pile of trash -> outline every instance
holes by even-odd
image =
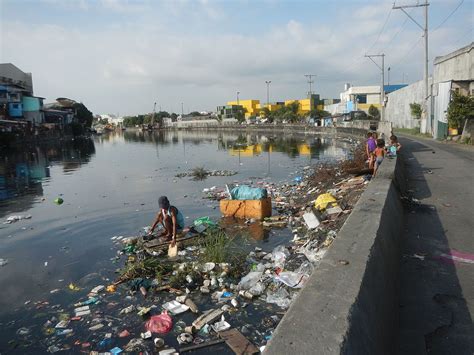
[[[294,173],[291,180],[281,184],[257,178],[239,183],[264,189],[272,200],[274,215],[261,221],[253,219],[244,222],[245,229],[256,225],[268,230],[285,231],[287,238],[277,245],[264,250],[265,244],[244,251],[242,244],[223,223],[217,223],[206,217],[197,219],[186,236],[179,240],[177,254],[167,254],[168,242],[148,241],[142,236],[136,237],[113,236],[111,240],[117,250],[117,255],[110,260],[114,264],[124,264],[116,271],[118,275],[115,281],[104,277],[101,282],[87,289],[71,282],[67,288],[51,290],[51,294],[66,292],[78,295],[73,304],[66,306],[40,301],[31,304],[44,320],[41,344],[51,353],[62,351],[118,354],[122,352],[137,352],[165,354],[180,353],[207,347],[206,351],[219,353],[226,347],[237,353],[257,353],[263,350],[285,312],[304,286],[336,237],[339,230],[368,182],[368,177],[349,174],[338,165],[313,167],[307,166]],[[203,191],[204,197],[216,201],[229,196],[229,188],[214,186]],[[40,343],[32,337],[30,327],[19,327],[15,335],[25,344],[31,345]],[[2,258],[3,266],[8,262]]]
[[[187,172],[182,172],[175,175],[175,177],[179,178],[188,177],[196,177],[196,175],[202,175],[201,178],[205,176],[213,176],[224,177],[233,176],[237,174],[237,172],[236,171],[228,170],[209,170],[199,169],[199,172],[195,169]]]

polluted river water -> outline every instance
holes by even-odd
[[[123,316],[118,313],[128,305],[159,306],[175,297],[159,294],[145,301],[140,294],[130,295],[126,286],[122,286],[93,306],[97,317],[101,316],[103,328],[95,328],[90,319],[70,320],[74,315],[74,304],[87,299],[87,295],[96,285],[109,285],[117,278],[116,269],[123,267],[124,259],[116,258],[120,247],[110,239],[116,236],[135,236],[143,233],[143,227],[150,225],[158,209],[157,200],[160,195],[167,195],[171,202],[181,210],[188,226],[198,217],[208,216],[216,222],[220,221],[218,202],[204,198],[206,189],[221,188],[230,183],[293,183],[306,166],[346,158],[355,143],[351,140],[327,136],[262,132],[176,131],[154,132],[125,131],[81,140],[48,143],[34,147],[13,149],[0,154],[0,273],[0,325],[2,329],[0,340],[0,354],[27,353],[109,351],[115,347],[123,349],[130,339],[140,337],[145,321],[134,312]],[[226,317],[226,321],[239,330],[258,347],[271,337],[271,331],[285,311],[275,305],[263,302],[257,307],[250,301],[248,306]],[[242,246],[247,253],[257,248],[269,253],[279,245],[287,243],[292,237],[291,229],[266,229],[241,223]],[[187,312],[173,318],[175,330],[162,336],[168,345],[178,348],[176,337],[197,317]],[[235,172],[233,176],[210,176],[200,181],[178,176],[197,167]],[[233,353],[224,343],[197,350],[188,353]],[[193,299],[201,309],[212,309],[216,306],[209,302],[210,295],[198,295]],[[63,319],[66,327],[54,327]]]

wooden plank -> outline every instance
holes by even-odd
[[[153,250],[154,249],[165,249],[171,244],[171,240],[169,241],[163,242],[158,239],[154,240],[152,240],[143,244],[144,248],[147,249]],[[194,238],[199,236],[201,235],[197,234],[195,235],[187,236],[175,239],[177,243],[186,241]]]
[[[217,340],[213,340],[199,344],[189,346],[180,348],[179,351],[181,353],[198,349],[215,345],[220,344],[225,342],[225,340],[223,339],[215,339]]]
[[[226,344],[238,355],[246,355],[257,354],[260,352],[258,348],[247,339],[241,332],[236,329],[229,329],[231,330],[223,331],[218,333],[219,337],[225,340]]]
[[[213,322],[215,320],[220,317],[223,313],[224,312],[220,309],[215,309],[207,311],[197,318],[192,324],[198,330],[200,330],[205,324]]]

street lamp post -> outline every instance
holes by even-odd
[[[271,81],[265,81],[265,82],[267,86],[267,107],[269,104],[269,88]]]
[[[240,92],[238,90],[237,92],[237,105],[241,104],[239,102],[239,96]]]

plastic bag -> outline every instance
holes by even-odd
[[[231,198],[235,200],[258,200],[262,199],[267,198],[268,194],[267,195],[267,190],[262,188],[253,188],[249,186],[245,185],[243,185],[232,188],[230,192]]]
[[[212,227],[216,226],[216,223],[211,220],[210,219],[208,216],[203,216],[205,217],[202,217],[195,219],[193,223],[195,227],[202,225],[209,226],[207,227]]]
[[[258,282],[248,290],[253,296],[258,296],[262,294],[265,290],[265,287],[263,283],[262,282]]]
[[[152,316],[145,324],[145,328],[153,333],[157,333],[164,334],[168,333],[172,328],[173,327],[173,323],[171,318],[166,311],[158,315]]]
[[[302,288],[313,271],[313,267],[311,263],[305,262],[296,270],[294,272],[290,271],[284,271],[275,276],[275,279],[279,281],[292,288]]]
[[[267,294],[266,302],[270,303],[274,303],[278,305],[278,306],[282,308],[286,308],[290,305],[291,301],[289,293],[283,288],[279,288],[277,291],[273,292],[269,291]]]
[[[251,271],[245,276],[241,279],[237,287],[241,290],[247,290],[253,287],[260,279],[263,273],[264,272],[256,271]]]
[[[280,245],[273,249],[272,254],[272,259],[274,263],[275,266],[278,267],[283,268],[286,259],[290,254],[288,250],[282,245]]]
[[[329,193],[325,193],[320,195],[319,195],[315,202],[315,208],[319,210],[323,210],[327,208],[328,206],[333,207],[337,206],[337,203],[335,198]]]

